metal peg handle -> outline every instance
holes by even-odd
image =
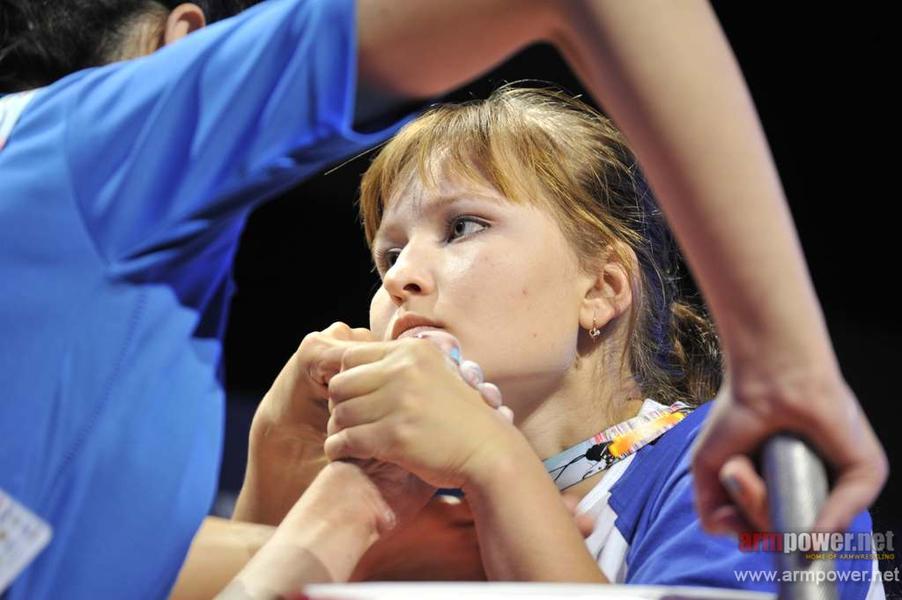
[[[826,470],[819,457],[807,443],[796,437],[786,434],[778,434],[764,444],[763,457],[764,474],[767,483],[771,521],[776,531],[798,533],[809,532],[827,496],[828,486]],[[778,553],[778,576],[792,571],[792,581],[780,580],[779,600],[836,600],[838,596],[835,583],[827,580],[827,573],[834,569],[834,562],[830,560],[807,560],[802,552]]]

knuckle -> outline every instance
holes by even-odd
[[[372,336],[372,332],[368,328],[362,327],[357,328],[353,328],[350,333],[354,339],[370,339]]]
[[[351,418],[350,412],[346,405],[340,404],[335,406],[332,410],[330,418],[332,425],[335,430],[340,430],[346,428],[350,424]]]
[[[344,389],[343,381],[344,379],[340,373],[330,379],[327,386],[329,396],[333,402],[339,402],[344,399],[343,393]]]
[[[774,412],[783,416],[783,418],[792,423],[802,420],[806,420],[810,413],[810,399],[799,394],[791,393],[783,393],[775,396],[774,401]]]
[[[408,391],[404,391],[399,393],[397,400],[398,405],[398,410],[403,414],[408,415],[408,417],[417,411],[419,407],[419,397]]]
[[[302,352],[308,349],[312,346],[315,345],[322,335],[321,332],[315,331],[307,334],[303,337],[298,347],[298,353]]]
[[[401,353],[393,357],[393,358],[387,365],[387,369],[389,373],[393,378],[397,379],[416,368],[417,364],[414,358],[410,355],[406,353]]]
[[[421,368],[433,363],[442,356],[441,350],[432,342],[426,339],[409,338],[402,341],[402,354],[407,360],[408,366],[414,368]]]
[[[414,428],[408,423],[403,421],[395,424],[389,436],[390,447],[393,452],[398,452],[403,454],[406,448],[410,447],[413,441],[414,433]]]
[[[355,364],[355,358],[357,354],[357,349],[353,347],[347,349],[342,352],[341,357],[340,366],[342,371],[348,369],[350,365]]]
[[[346,452],[345,443],[346,445],[346,432],[342,432],[330,436],[325,440],[324,449],[325,453],[329,459],[334,460],[342,457]]]
[[[341,321],[336,321],[323,331],[323,333],[334,335],[338,333],[345,333],[350,332],[351,328],[345,323]]]

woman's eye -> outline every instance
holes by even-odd
[[[384,272],[391,268],[395,263],[401,251],[399,248],[392,248],[391,249],[383,250],[377,252],[376,263],[378,268]]]
[[[455,217],[449,221],[449,240],[479,232],[485,229],[489,226],[481,220],[470,217]]]

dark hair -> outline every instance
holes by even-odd
[[[47,85],[69,74],[85,68],[102,65],[116,59],[131,28],[140,17],[172,9],[184,2],[172,0],[0,0],[0,93],[14,92]],[[259,0],[196,0],[195,3],[203,9],[209,23],[235,14]]]
[[[595,260],[613,251],[630,272],[634,294],[622,366],[628,358],[630,370],[645,396],[667,405],[679,401],[697,405],[714,397],[722,380],[722,362],[717,336],[702,304],[682,293],[679,254],[664,218],[624,138],[609,119],[560,90],[525,88],[507,84],[484,100],[435,106],[402,129],[376,156],[361,182],[360,209],[367,240],[370,245],[382,219],[384,202],[412,168],[428,183],[434,183],[437,175],[451,173],[470,181],[487,182],[513,202],[537,202],[550,209],[588,272]],[[442,156],[440,171],[435,170],[434,156]]]

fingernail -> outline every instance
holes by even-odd
[[[461,361],[461,353],[459,347],[453,346],[449,352],[449,356],[459,365]]]
[[[492,383],[485,382],[483,383],[479,383],[476,387],[480,392],[486,403],[493,408],[498,408],[502,406],[503,400],[500,389]]]
[[[508,421],[512,424],[514,423],[514,414],[512,410],[508,407],[502,405],[497,409],[500,414]]]
[[[387,509],[383,515],[384,519],[385,529],[387,531],[391,531],[396,527],[397,523],[397,518],[395,514],[391,509]]]
[[[737,496],[741,495],[742,491],[741,485],[734,475],[725,475],[720,478],[721,483],[727,490],[731,495]]]
[[[466,382],[473,387],[478,389],[478,385],[484,382],[484,375],[480,366],[473,361],[465,360],[460,363],[459,367],[461,375]]]

